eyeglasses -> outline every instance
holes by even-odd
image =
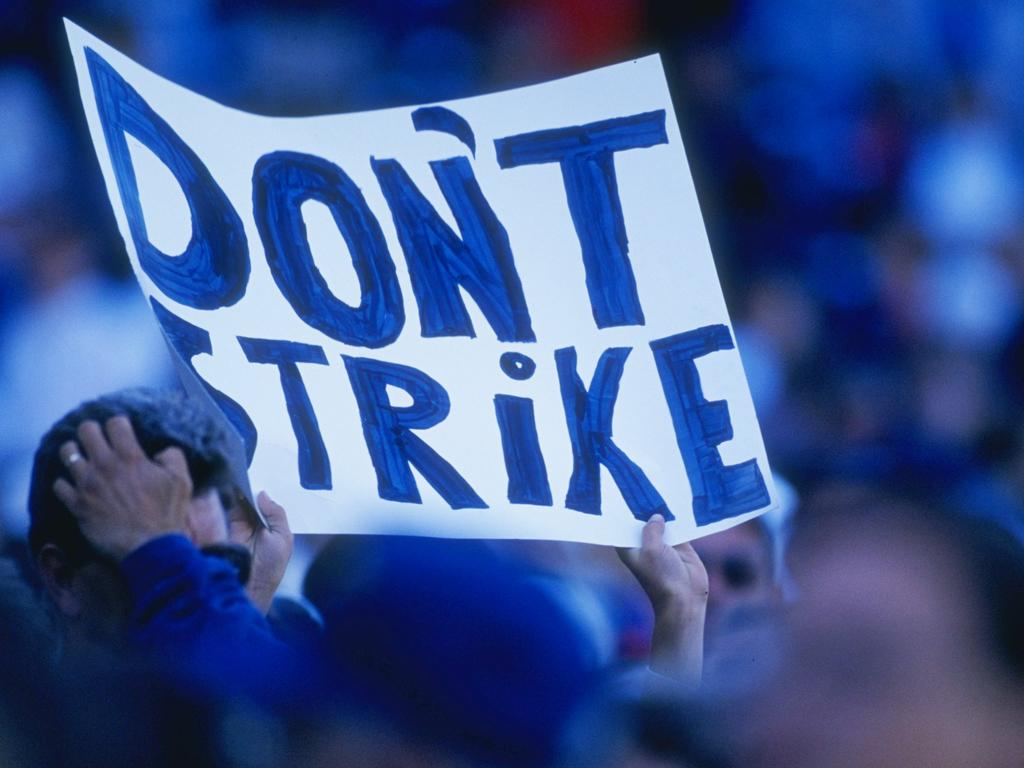
[[[719,571],[726,585],[731,589],[739,591],[751,588],[758,579],[758,566],[749,558],[737,555],[718,558],[702,558],[706,570],[710,573],[715,570]]]

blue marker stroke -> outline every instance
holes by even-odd
[[[197,155],[125,80],[95,51],[86,47],[85,52],[102,128],[131,235],[141,268],[165,295],[177,302],[198,309],[209,310],[236,304],[245,293],[250,271],[248,248],[241,220],[225,194]],[[179,255],[166,255],[149,241],[134,169],[125,134],[130,134],[149,149],[169,170],[181,186],[191,215],[192,233],[184,252]]]
[[[251,465],[258,438],[257,429],[242,406],[208,383],[197,373],[192,360],[198,354],[212,354],[212,343],[209,333],[205,330],[189,323],[168,310],[154,298],[150,297],[150,303],[158,321],[167,339],[192,373],[238,433],[244,443],[247,463]]]
[[[644,325],[645,321],[628,252],[628,241],[615,172],[614,153],[667,143],[664,109],[581,125],[521,134],[494,140],[498,163],[502,169],[534,164],[559,163],[570,213],[581,248],[589,297],[595,322],[598,328],[632,325]]]
[[[533,399],[496,394],[494,401],[508,480],[507,499],[512,503],[552,506],[553,502],[545,462],[539,445]]]
[[[308,325],[343,343],[358,347],[377,348],[390,344],[400,335],[405,318],[400,287],[382,230],[359,188],[341,168],[322,158],[297,152],[277,151],[265,155],[258,160],[253,171],[253,206],[255,219],[274,280],[299,317]],[[360,305],[353,308],[334,296],[313,260],[300,206],[308,200],[318,201],[327,207],[345,240],[361,291]]]
[[[764,479],[755,458],[735,465],[725,466],[717,446],[733,438],[733,430],[726,401],[708,401],[704,398],[695,359],[717,351],[733,349],[734,345],[728,327],[719,323],[650,342],[671,416],[678,445],[692,491],[694,516],[698,525],[705,525],[765,507],[771,502]]]
[[[287,341],[277,341],[242,337],[237,339],[247,359],[254,363],[277,365],[286,406],[297,443],[300,485],[304,488],[313,490],[332,489],[331,467],[316,415],[297,365],[299,363],[328,364],[324,350],[319,346]]]
[[[467,120],[457,113],[445,107],[437,106],[421,107],[412,112],[412,121],[416,131],[433,131],[445,133],[454,137],[468,147],[475,158],[476,144],[474,132]]]
[[[607,468],[634,517],[645,521],[655,514],[660,514],[667,520],[675,519],[665,502],[641,469],[612,440],[612,419],[622,373],[631,348],[610,348],[603,353],[597,365],[588,391],[577,373],[577,355],[574,347],[555,350],[555,358],[566,421],[572,446],[574,464],[565,503],[568,508],[594,515],[601,514],[600,465]]]
[[[448,394],[441,384],[415,368],[367,358],[359,358],[342,355],[361,417],[364,437],[378,480],[378,494],[383,499],[420,504],[422,500],[410,467],[414,467],[453,509],[470,508],[488,508],[484,502],[450,464],[412,431],[430,428],[443,421],[451,410]],[[408,406],[393,406],[386,391],[389,385],[405,390],[414,401]]]
[[[459,227],[461,238],[456,235],[415,185],[399,162],[392,159],[371,159],[371,164],[389,206],[408,266],[413,289],[418,302],[421,331],[424,337],[457,336],[475,337],[475,332],[460,291],[460,287],[473,298],[501,341],[536,341],[528,309],[507,233],[482,193],[469,161],[462,156],[429,163],[434,175]]]

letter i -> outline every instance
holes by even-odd
[[[499,394],[494,397],[496,417],[500,433],[508,482],[508,499],[511,503],[552,506],[552,497],[545,464],[538,439],[533,399]],[[500,363],[503,371],[513,379],[524,380],[531,377],[536,366],[530,358],[518,353],[509,352],[502,355]]]

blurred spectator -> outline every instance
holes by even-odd
[[[757,518],[724,531],[696,540],[693,545],[708,572],[709,581],[708,618],[708,633],[712,639],[720,625],[728,620],[730,614],[748,605],[772,605],[781,600],[781,591],[775,579],[772,538],[763,520]]]
[[[62,417],[40,440],[31,475],[29,544],[40,581],[60,626],[61,664],[74,668],[80,659],[99,654],[134,652],[201,690],[243,692],[268,698],[292,690],[293,655],[274,637],[265,616],[291,553],[291,536],[283,510],[262,493],[258,500],[266,527],[239,519],[239,510],[228,516],[236,491],[229,470],[226,436],[209,416],[179,393],[128,389],[85,403]]]
[[[1024,548],[998,526],[969,520],[940,509],[841,485],[821,493],[807,504],[805,521],[794,542],[793,562],[801,596],[788,617],[784,661],[775,683],[762,692],[742,715],[741,764],[758,766],[1004,766],[1017,762],[1024,746],[1020,729],[1012,725],[1024,715],[1024,621],[1015,607],[1024,595]]]
[[[497,557],[478,542],[384,538],[348,545],[345,558],[313,563],[316,581],[307,581],[307,594],[325,616],[327,652],[342,686],[370,709],[426,743],[496,765],[550,765],[562,754],[566,726],[598,679],[597,653],[584,630],[523,565]]]
[[[7,534],[23,535],[27,527],[25,512],[31,451],[40,434],[65,410],[90,397],[128,385],[167,383],[171,377],[167,349],[136,286],[110,282],[91,272],[87,246],[76,233],[57,233],[35,253],[31,278],[36,291],[30,302],[9,318],[0,346],[0,398],[16,417],[9,420],[0,436],[0,486],[2,490],[3,526]]]

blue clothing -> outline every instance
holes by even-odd
[[[178,681],[208,693],[250,696],[266,703],[281,703],[310,696],[312,663],[275,638],[265,617],[249,600],[233,566],[220,558],[202,553],[183,535],[168,535],[149,541],[126,557],[120,565],[133,603],[126,633],[128,642]]]
[[[131,553],[122,561],[121,568],[129,588],[132,606],[127,632],[130,644],[147,653],[169,650],[179,653],[187,650],[199,653],[217,652],[225,645],[277,644],[265,619],[248,598],[233,567],[227,561],[203,554],[183,535],[167,535],[148,542]]]

